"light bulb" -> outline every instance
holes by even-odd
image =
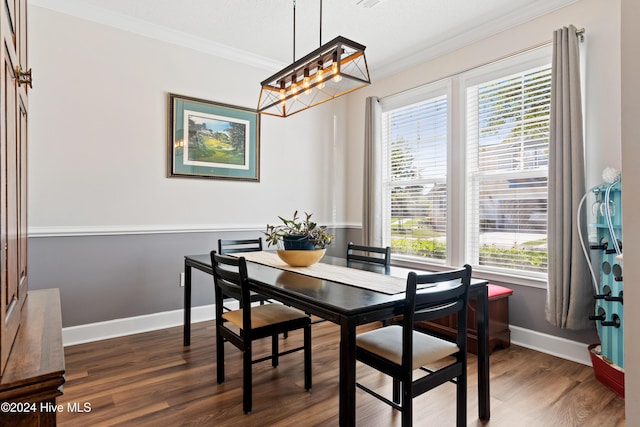
[[[311,92],[310,87],[310,82],[309,69],[307,68],[304,69],[304,74],[303,83],[302,85],[304,89],[305,94],[307,94],[307,95]]]
[[[334,62],[332,66],[332,72],[333,76],[332,78],[334,82],[339,82],[342,80],[342,76],[340,75],[337,62]]]
[[[333,81],[335,82],[339,82],[342,78],[339,71],[338,62],[338,52],[334,52],[333,54],[332,67]]]
[[[317,87],[322,90],[325,86],[324,79],[324,71],[320,66],[316,74],[316,80],[318,83]]]
[[[291,92],[295,99],[296,97],[297,99],[298,86],[296,82],[297,80],[297,76],[294,74],[292,77],[292,79],[290,89]]]

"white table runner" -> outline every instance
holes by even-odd
[[[261,252],[246,252],[233,254],[232,256],[243,257],[248,261],[316,278],[332,281],[379,292],[392,295],[406,291],[406,279],[358,269],[322,263],[317,263],[307,267],[291,267],[280,259],[276,253],[263,251]]]

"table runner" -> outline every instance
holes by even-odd
[[[348,267],[321,263],[317,263],[307,267],[291,267],[279,258],[276,253],[263,251],[261,252],[248,252],[231,254],[234,256],[243,257],[248,261],[312,277],[336,282],[392,295],[406,291],[406,279]]]

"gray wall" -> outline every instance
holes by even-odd
[[[574,331],[557,328],[548,323],[545,319],[546,290],[532,287],[492,281],[492,283],[510,288],[514,290],[509,302],[509,308],[510,324],[512,325],[550,335],[560,337],[573,341],[589,344],[600,342],[595,327],[595,322],[593,329],[578,331]]]
[[[261,236],[260,231],[240,232],[212,232],[66,237],[33,237],[29,239],[29,289],[59,288],[61,293],[63,327],[67,327],[180,309],[183,307],[183,288],[179,287],[180,275],[183,270],[184,255],[207,253],[216,246],[218,238],[247,238]],[[515,326],[588,344],[599,341],[595,330],[581,331],[570,331],[558,329],[547,323],[544,318],[546,291],[542,289],[505,283],[493,282],[515,290],[510,300],[510,323]],[[193,307],[212,304],[214,300],[211,277],[194,269],[193,278]],[[344,228],[333,230],[337,238],[327,253],[334,255],[343,255],[348,241],[362,242],[360,228]]]
[[[183,307],[183,288],[179,286],[185,255],[207,253],[216,247],[218,238],[247,238],[261,236],[260,231],[242,232],[180,233],[124,235],[55,237],[31,237],[28,242],[29,289],[60,288],[63,326],[67,327],[180,309]],[[195,270],[192,276],[193,291],[192,296],[193,306],[213,304],[214,296],[211,276]],[[344,230],[334,230],[336,235],[335,244],[327,251],[331,254],[342,254],[346,244]]]

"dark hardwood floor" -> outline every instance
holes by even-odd
[[[67,378],[63,395],[57,399],[64,409],[57,417],[60,426],[229,426],[337,426],[338,406],[338,327],[328,322],[313,325],[313,387],[310,393],[304,390],[302,352],[281,357],[279,368],[272,368],[269,362],[253,365],[253,413],[245,415],[242,410],[240,351],[230,345],[226,345],[227,375],[225,384],[216,384],[214,326],[212,321],[192,325],[192,346],[183,348],[181,327],[69,347],[65,349]],[[624,401],[597,381],[590,367],[512,345],[510,349],[496,351],[491,358],[491,420],[484,424],[477,419],[476,358],[471,354],[469,364],[468,425],[500,427],[541,426],[624,426]],[[455,426],[455,386],[446,384],[415,399],[414,426]],[[358,389],[357,400],[357,423],[363,426],[394,426],[400,423],[399,413]],[[357,375],[360,382],[390,391],[390,382],[379,373],[359,363]],[[287,340],[281,340],[281,349],[301,344],[302,333],[292,333]],[[255,347],[264,354],[269,351],[270,339]],[[69,411],[69,407],[81,408],[85,412]]]

